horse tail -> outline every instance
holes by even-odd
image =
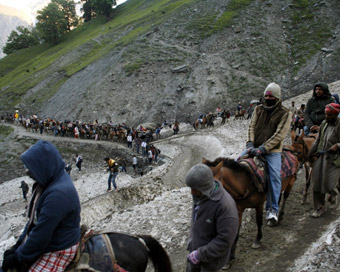
[[[170,260],[168,255],[160,243],[155,239],[151,236],[147,235],[139,235],[139,236],[145,243],[149,251],[149,255],[151,260],[152,260],[153,265],[156,272],[172,272],[172,268]]]

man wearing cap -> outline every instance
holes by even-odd
[[[246,145],[247,150],[243,152],[242,155],[247,154],[252,157],[257,156],[262,156],[266,159],[268,172],[269,176],[268,187],[266,206],[266,219],[271,221],[276,224],[278,220],[279,199],[281,191],[281,156],[284,138],[289,130],[292,117],[292,113],[286,108],[282,106],[281,95],[281,89],[279,85],[273,82],[267,86],[264,92],[264,103],[256,107],[252,116],[248,131],[248,139]]]
[[[313,97],[308,100],[305,111],[304,116],[305,122],[304,131],[304,135],[307,136],[312,131],[316,131],[317,128],[325,118],[325,105],[335,102],[334,98],[332,97],[327,84],[322,82],[320,82],[315,84],[313,91]]]
[[[228,263],[230,259],[231,249],[237,235],[239,226],[237,209],[234,200],[230,195],[222,186],[220,182],[213,179],[213,174],[209,167],[203,164],[197,164],[190,169],[186,176],[186,185],[190,187],[193,198],[193,203],[191,225],[187,248],[190,252],[186,259],[188,260],[186,270],[188,272],[211,271],[219,271],[222,267]]]
[[[330,194],[329,200],[333,205],[336,204],[335,198],[337,195],[336,187],[340,177],[340,158],[339,154],[340,148],[340,120],[338,117],[340,110],[340,105],[336,103],[330,103],[325,108],[325,119],[321,124],[318,136],[316,140],[313,144],[309,153],[309,158],[317,157],[317,160],[314,162],[313,169],[311,176],[311,180],[313,185],[313,207],[314,209],[311,216],[315,218],[320,217],[325,211],[325,194],[328,193]]]

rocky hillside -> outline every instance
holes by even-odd
[[[201,112],[213,111],[217,106],[233,109],[238,101],[247,102],[260,96],[267,83],[274,81],[282,85],[284,99],[311,89],[316,81],[334,82],[340,78],[340,20],[340,7],[337,0],[320,1],[290,0],[273,1],[243,0],[128,0],[113,12],[111,21],[105,22],[99,17],[66,36],[62,44],[52,47],[44,45],[21,53],[24,60],[16,66],[10,64],[17,54],[3,59],[0,63],[0,111],[12,110],[15,106],[24,113],[37,114],[43,117],[107,121],[137,123],[146,121],[159,122],[165,119],[185,121],[191,121]]]

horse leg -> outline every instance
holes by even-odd
[[[252,248],[257,249],[260,247],[261,241],[263,235],[262,231],[263,217],[263,203],[262,203],[256,207],[256,221],[258,230],[257,233],[256,239],[254,243],[252,244]]]
[[[237,207],[238,211],[239,223],[238,233],[237,234],[234,242],[232,246],[231,251],[230,258],[228,263],[227,266],[231,267],[231,262],[234,258],[235,260],[235,255],[236,247],[239,236],[239,232],[241,227],[243,212],[244,212],[244,208],[240,207]]]
[[[288,185],[287,186],[284,190],[283,194],[280,195],[280,200],[282,196],[283,195],[283,199],[282,203],[280,204],[278,218],[278,222],[281,222],[283,218],[285,206],[287,198],[288,198],[294,183],[295,183],[296,178],[294,175],[289,181]]]
[[[306,203],[308,193],[308,191],[310,184],[311,176],[311,172],[312,168],[310,167],[305,166],[306,177],[306,181],[304,189],[302,198],[301,203],[301,205],[307,204]]]

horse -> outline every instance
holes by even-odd
[[[300,133],[301,129],[302,131],[305,125],[304,118],[295,117],[292,122],[292,125],[291,126],[293,131],[297,131],[295,130],[298,129],[298,133]]]
[[[259,248],[261,243],[262,236],[263,208],[267,193],[262,191],[261,193],[257,188],[251,174],[246,166],[243,164],[230,158],[224,158],[220,157],[211,162],[203,157],[202,163],[206,164],[212,171],[215,179],[220,181],[225,189],[228,191],[235,201],[238,212],[239,220],[239,229],[241,226],[243,212],[247,208],[254,208],[256,211],[257,235],[252,247],[255,248]],[[282,180],[279,215],[278,216],[278,221],[281,222],[283,218],[285,205],[296,179],[296,174],[298,167],[298,160],[294,154],[294,165],[295,169],[293,174]],[[232,247],[231,258],[235,258],[235,253],[238,236],[238,234]],[[285,149],[294,150],[292,146],[286,146]],[[268,220],[269,227],[274,225]],[[281,202],[282,194],[283,196],[283,201]]]
[[[149,235],[132,235],[116,232],[95,232],[91,231],[86,234],[83,233],[76,256],[73,260],[66,268],[66,272],[96,271],[117,272],[139,272],[146,271],[149,259],[151,259],[155,271],[160,272],[172,272],[172,266],[168,255],[163,247],[156,239]],[[24,271],[28,271],[27,265],[21,268]]]
[[[204,115],[201,122],[200,122],[198,118],[193,124],[193,126],[195,129],[196,130],[200,127],[201,129],[204,128],[207,122],[207,117]]]
[[[304,129],[300,135],[296,135],[294,130],[292,130],[291,133],[291,137],[292,145],[296,151],[299,162],[304,165],[305,171],[305,178],[306,180],[304,189],[303,193],[303,197],[301,201],[301,204],[305,204],[307,199],[308,190],[311,182],[311,178],[312,162],[308,159],[308,155],[313,143],[314,143],[315,139],[315,134],[311,137],[304,137]]]
[[[246,110],[242,109],[238,111],[236,111],[235,116],[235,120],[238,119],[244,119],[245,117]]]
[[[207,127],[214,127],[214,121],[217,117],[217,115],[213,114],[208,114],[207,117],[207,124],[206,122]]]
[[[85,270],[88,271],[118,271],[141,272],[146,270],[149,258],[151,259],[155,271],[170,272],[172,271],[171,262],[166,252],[159,242],[150,235],[132,235],[116,232],[103,232],[105,233],[93,234],[85,243],[82,252],[82,256],[88,257],[88,265],[94,270]],[[85,271],[76,269],[74,270],[65,270],[69,272],[74,271]],[[84,262],[80,265],[83,266]]]

